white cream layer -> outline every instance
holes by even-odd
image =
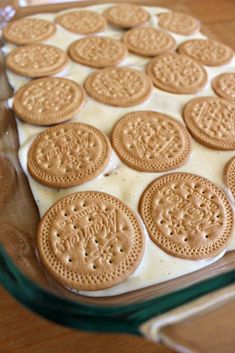
[[[105,176],[107,170],[94,180],[80,186],[59,190],[43,186],[32,179],[27,170],[27,152],[35,136],[45,128],[31,125],[17,119],[17,124],[20,144],[19,159],[23,169],[27,177],[41,216],[45,213],[50,206],[61,198],[71,193],[86,190],[94,190],[107,192],[119,198],[137,212],[138,204],[141,194],[150,182],[164,173],[142,173],[129,168],[119,160],[108,165],[110,174]],[[207,86],[197,94],[191,95],[178,95],[165,92],[155,88],[150,98],[142,104],[129,108],[118,108],[102,104],[87,96],[83,109],[70,121],[78,121],[93,125],[109,136],[115,123],[128,112],[143,110],[152,110],[167,114],[182,122],[181,112],[185,103],[195,97],[204,96],[215,96],[210,84],[211,79],[222,72],[235,72],[235,57],[230,64],[212,68],[206,67],[209,79]],[[86,295],[101,296],[114,295],[160,283],[197,270],[210,264],[222,256],[224,252],[215,258],[208,261],[194,261],[182,259],[171,256],[164,252],[158,247],[146,235],[146,250],[142,263],[132,276],[125,281],[114,287],[106,290],[94,292],[81,292]],[[234,155],[234,151],[222,152],[207,148],[192,139],[192,153],[186,164],[180,168],[173,170],[177,171],[195,173],[207,178],[224,189],[223,176],[223,169],[228,160]],[[83,85],[84,80],[94,69],[70,61],[68,67],[56,76],[67,77]],[[57,25],[57,31],[55,35],[44,42],[48,44],[52,44],[66,50],[71,42],[84,36],[71,33]],[[150,60],[130,53],[120,66],[129,66],[144,71],[145,65]],[[16,90],[30,80],[7,71],[8,77],[12,87]],[[168,10],[156,7],[143,7],[152,15],[148,25],[157,27],[157,14]],[[106,30],[98,35],[107,35],[120,39],[125,31],[109,26]],[[207,38],[198,32],[189,36],[170,34],[175,38],[177,45],[186,40],[193,38]],[[111,5],[96,5],[88,8],[101,13]],[[53,21],[56,14],[39,14],[31,17],[43,18]],[[14,45],[6,44],[3,52],[8,53],[13,49]],[[232,240],[227,250],[235,249],[235,234]]]

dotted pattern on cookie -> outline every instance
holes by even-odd
[[[9,159],[0,156],[0,181],[1,179],[0,188],[0,207],[1,209],[3,205],[10,200],[15,190],[16,181],[16,177],[14,167],[12,163]]]
[[[112,132],[111,142],[115,150],[121,159],[130,167],[141,171],[150,172],[158,172],[170,170],[178,167],[184,164],[190,155],[191,149],[191,142],[189,134],[183,125],[174,119],[166,115],[150,111],[138,111],[126,115],[117,122]]]
[[[22,86],[15,94],[13,104],[13,108],[18,117],[27,122],[36,125],[51,125],[66,121],[71,118],[80,110],[85,98],[85,93],[81,86],[74,81],[68,79],[56,77],[50,77],[30,81],[30,82]]]
[[[132,106],[137,105],[145,101],[150,96],[152,89],[152,84],[150,79],[143,73],[137,70],[127,67],[112,67],[97,71],[88,76],[85,82],[85,88],[88,94],[93,98],[105,104],[122,107],[128,107]]]
[[[173,12],[169,12],[158,14],[158,25],[162,28],[171,32],[172,32],[184,35],[189,35],[193,33],[198,30],[199,30],[200,26],[200,25],[199,21],[191,16],[182,13],[171,11]]]
[[[65,13],[56,17],[56,22],[66,29],[67,30],[74,33],[81,34],[91,34],[96,33],[102,31],[106,28],[107,24],[106,19],[101,15],[92,11],[74,11],[66,13]]]
[[[158,56],[150,61],[146,68],[146,72],[153,82],[155,86],[161,89],[172,93],[185,94],[190,94],[195,93],[201,90],[205,85],[207,81],[207,74],[205,70],[202,66],[192,59],[184,55],[179,54],[175,53],[166,53]]]
[[[54,34],[56,30],[56,25],[46,20],[33,18],[24,18],[17,21],[10,22],[3,30],[3,38],[7,41],[13,43],[17,45],[22,45],[29,44],[35,42],[44,40],[50,37]]]
[[[98,68],[103,68],[109,66],[115,65],[119,63],[124,59],[127,54],[127,50],[125,45],[118,40],[114,39],[110,37],[100,36],[93,36],[80,39],[72,43],[69,48],[69,52],[70,56],[74,61],[79,63],[85,65]]]
[[[224,171],[224,179],[226,184],[230,190],[235,200],[235,157],[233,157],[226,165]]]
[[[186,124],[190,132],[195,139],[204,145],[213,149],[222,150],[235,150],[235,104],[232,103],[222,98],[212,97],[199,97],[188,102],[185,106],[183,112],[183,116]]]
[[[212,87],[216,94],[224,98],[231,99],[235,104],[235,73],[224,73],[215,77],[212,81]]]
[[[108,288],[124,280],[130,276],[138,266],[143,255],[145,241],[141,226],[131,209],[118,199],[106,193],[94,192],[91,191],[72,194],[59,201],[50,208],[42,219],[38,230],[37,243],[37,248],[41,261],[54,278],[67,287],[79,290],[98,290]]]
[[[8,55],[6,59],[6,64],[9,69],[18,74],[28,77],[38,77],[56,74],[64,69],[68,62],[68,58],[65,52],[59,48],[51,45],[47,45],[38,43],[31,44],[13,49]]]
[[[219,42],[214,41],[207,39],[195,39],[184,42],[180,45],[178,49],[179,53],[190,56],[191,57],[199,62],[204,65],[211,66],[218,66],[223,65],[230,62],[233,57],[233,53],[232,49],[225,45]]]
[[[185,173],[172,173],[156,179],[148,186],[142,195],[139,206],[141,215],[153,242],[169,254],[177,257],[196,260],[203,259],[208,259],[217,255],[225,249],[232,237],[233,225],[233,211],[224,192],[208,180],[197,175]]]
[[[174,49],[176,45],[174,38],[170,35],[165,32],[159,30],[151,27],[138,27],[130,30],[125,33],[123,37],[123,40],[129,50],[137,54],[144,56],[155,56],[164,52]]]
[[[130,28],[135,27],[144,23],[148,21],[150,17],[148,12],[139,6],[132,4],[118,4],[118,5],[111,7],[104,11],[103,15],[104,15],[109,22],[113,25],[124,28]]]
[[[108,163],[111,155],[111,148],[108,138],[99,130],[89,125],[81,123],[69,123],[59,125],[45,130],[37,136],[30,148],[28,154],[28,169],[33,178],[43,184],[53,187],[67,188],[68,187],[81,184],[93,179],[103,171]]]

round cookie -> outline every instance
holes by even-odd
[[[0,204],[0,209],[6,202],[10,201],[11,198],[15,189],[16,181],[16,176],[14,167],[11,161],[8,159],[2,156],[0,156]]]
[[[106,18],[112,25],[124,28],[130,28],[135,27],[144,23],[149,20],[150,17],[148,12],[146,11],[141,7],[137,5],[131,4],[118,4],[105,10],[103,14]]]
[[[154,180],[146,189],[142,195],[140,200],[139,209],[144,222],[151,238],[153,242],[169,254],[177,257],[196,260],[203,259],[208,259],[216,256],[225,249],[232,237],[233,227],[233,210],[224,192],[210,181],[200,176],[187,173],[170,173]]]
[[[176,45],[175,41],[173,37],[167,33],[152,27],[138,27],[130,30],[123,34],[123,41],[126,45],[129,50],[137,54],[144,56],[155,56],[167,51],[174,49]]]
[[[60,200],[49,209],[41,221],[39,226],[37,238],[37,247],[40,258],[43,264],[52,276],[63,285],[72,289],[81,290],[99,290],[111,287],[127,279],[135,270],[141,261],[144,251],[145,240],[141,224],[131,209],[118,199],[111,195],[99,192],[88,191],[71,194]]]
[[[92,11],[80,11],[76,11],[68,12],[63,14],[56,17],[56,22],[69,31],[78,34],[91,34],[96,33],[102,31],[106,28],[107,24],[106,19],[101,15]]]
[[[196,60],[204,65],[211,66],[220,66],[229,63],[233,57],[233,53],[232,49],[225,45],[219,42],[208,39],[192,39],[194,40],[189,40],[181,44],[178,49],[179,53],[186,55]]]
[[[43,19],[33,18],[24,18],[19,20],[8,23],[2,32],[4,40],[17,45],[22,45],[29,44],[35,42],[44,40],[50,37],[55,33],[56,29],[55,24]]]
[[[233,158],[229,160],[229,161],[226,165],[224,171],[224,179],[226,184],[230,190],[235,200],[235,155]]]
[[[152,89],[152,85],[151,81],[144,73],[134,69],[127,67],[110,67],[95,72],[88,76],[85,82],[85,88],[87,92],[90,96],[96,100],[105,104],[121,107],[128,107],[132,106],[137,105],[144,102],[150,96]]]
[[[57,47],[51,45],[47,45],[39,43],[30,44],[13,49],[7,56],[6,61],[7,68],[11,70],[17,74],[22,75],[28,77],[40,77],[44,76],[53,75],[63,70],[68,63],[68,59],[67,55],[64,51]]]
[[[121,62],[127,54],[127,50],[125,45],[118,40],[110,37],[102,36],[93,36],[80,39],[76,41],[71,44],[68,50],[70,56],[74,61],[87,66],[98,68],[103,68],[109,66],[115,65]]]
[[[196,19],[189,15],[183,13],[171,11],[170,12],[162,13],[157,15],[158,19],[158,25],[162,28],[171,32],[172,32],[183,35],[188,35],[192,34],[197,31],[200,27],[200,22]]]
[[[69,123],[67,124],[61,124],[45,130],[38,135],[29,149],[27,163],[31,176],[39,182],[48,186],[59,188],[66,188],[88,182],[98,176],[105,168],[109,162],[111,155],[111,148],[108,138],[100,131],[94,127],[83,123]]]
[[[140,111],[127,114],[117,122],[112,132],[111,142],[115,150],[119,156],[129,167],[146,172],[159,172],[166,171],[177,168],[185,163],[189,157],[191,150],[191,143],[190,136],[185,127],[180,123],[167,115],[151,111]]]
[[[215,92],[218,96],[232,100],[235,104],[235,73],[224,73],[215,77],[212,81],[212,87]]]
[[[146,68],[146,72],[153,82],[155,86],[163,90],[171,93],[182,94],[190,94],[195,93],[199,91],[204,87],[207,82],[207,74],[204,68],[198,63],[192,59],[184,55],[179,54],[175,53],[166,53],[160,55],[153,59],[149,62]]]
[[[192,135],[197,141],[210,148],[220,150],[235,150],[235,132],[234,128],[235,124],[235,105],[226,99],[215,97],[200,97],[190,100],[184,107],[183,116],[188,129]]]
[[[49,77],[30,81],[30,82],[22,86],[15,94],[13,104],[13,108],[18,117],[24,121],[36,125],[50,125],[63,122],[73,117],[80,109],[85,98],[85,93],[81,86],[74,81],[68,79],[57,77]]]

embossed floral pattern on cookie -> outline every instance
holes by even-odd
[[[7,67],[17,74],[29,77],[39,77],[56,74],[64,69],[68,62],[68,58],[65,52],[59,48],[51,45],[47,45],[38,43],[34,43],[13,49],[7,57],[6,62]]]
[[[204,145],[214,149],[223,150],[235,150],[235,104],[225,99],[214,97],[199,97],[188,102],[185,106],[183,112],[183,116],[186,124],[190,132],[194,138]]]
[[[79,34],[92,34],[98,32],[99,32],[105,29],[107,25],[106,19],[101,15],[92,11],[89,11],[83,10],[81,11],[73,11],[65,13],[56,17],[56,22],[66,29],[72,32]]]
[[[89,125],[78,123],[70,123],[68,124],[62,124],[45,130],[37,136],[30,148],[28,154],[28,168],[31,175],[39,182],[49,186],[55,187],[66,188],[72,186],[81,184],[93,179],[103,171],[108,163],[111,155],[111,150],[108,138],[97,129]]]
[[[150,236],[154,243],[171,255],[182,258],[191,259],[205,259],[213,257],[219,254],[225,249],[232,237],[233,225],[233,211],[225,193],[210,181],[200,176],[186,173],[172,173],[156,179],[148,186],[142,195],[139,206],[140,213],[146,226]]]
[[[174,49],[176,45],[174,38],[170,35],[160,30],[156,29],[152,27],[138,27],[130,30],[126,32],[123,36],[123,40],[129,50],[137,54],[145,56],[155,56],[164,52]]]
[[[218,66],[223,65],[231,61],[233,57],[233,53],[232,49],[225,45],[219,42],[208,39],[194,39],[182,43],[179,47],[179,53],[187,55],[191,57],[199,62],[204,65],[211,66]]]
[[[48,210],[40,223],[37,240],[37,247],[41,261],[54,278],[67,287],[79,290],[98,290],[108,288],[126,279],[136,269],[140,262],[144,251],[144,237],[141,225],[132,211],[123,202],[108,194],[104,193],[90,191],[72,194],[59,201]]]
[[[176,168],[185,163],[188,158],[191,151],[190,135],[182,124],[170,117],[166,115],[151,111],[138,111],[126,115],[117,122],[112,132],[112,144],[120,158],[130,167],[139,170],[147,172],[156,172],[165,171]]]
[[[96,72],[88,76],[85,82],[85,88],[88,94],[93,98],[103,103],[116,106],[124,107],[133,106],[141,103],[147,99],[150,95],[152,90],[152,86],[151,81],[145,74],[137,70],[127,67],[110,67]]]
[[[152,80],[155,86],[161,89],[172,93],[185,94],[190,94],[195,93],[201,90],[205,85],[207,81],[207,74],[205,70],[202,66],[192,59],[186,56],[175,53],[165,53],[167,54],[162,54],[151,60],[150,61],[146,68],[146,71],[148,75]]]
[[[32,18],[24,18],[19,20],[10,22],[3,30],[3,36],[6,41],[19,45],[23,45],[44,40],[50,37],[55,33],[56,29],[56,25],[44,19]]]
[[[30,82],[22,86],[15,94],[13,104],[13,108],[18,117],[27,122],[36,125],[51,125],[66,121],[72,117],[78,112],[84,101],[85,97],[85,93],[81,86],[74,81],[68,79],[56,77],[49,77],[30,81]]]
[[[162,13],[157,15],[158,17],[158,23],[160,27],[169,31],[172,32],[184,35],[189,35],[193,33],[199,29],[200,25],[199,21],[191,16],[186,14],[172,11],[164,13]]]
[[[117,40],[110,37],[104,36],[93,36],[80,39],[72,43],[69,48],[69,53],[71,57],[74,61],[79,63],[85,65],[98,68],[102,68],[115,65],[121,62],[127,54],[127,50],[124,44]]]
[[[235,73],[231,73],[233,72],[229,73],[224,73],[217,76],[212,80],[212,87],[216,94],[224,98],[231,99],[235,104]]]

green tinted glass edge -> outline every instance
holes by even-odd
[[[30,280],[18,269],[4,250],[0,244],[0,281],[7,291],[13,295],[19,302],[36,313],[50,320],[62,325],[87,331],[104,332],[118,332],[141,335],[138,329],[141,324],[150,319],[211,292],[224,287],[235,282],[235,270],[230,271],[218,276],[200,282],[189,287],[172,292],[141,303],[131,304],[113,307],[107,306],[100,306],[81,303],[59,297],[41,288]]]

